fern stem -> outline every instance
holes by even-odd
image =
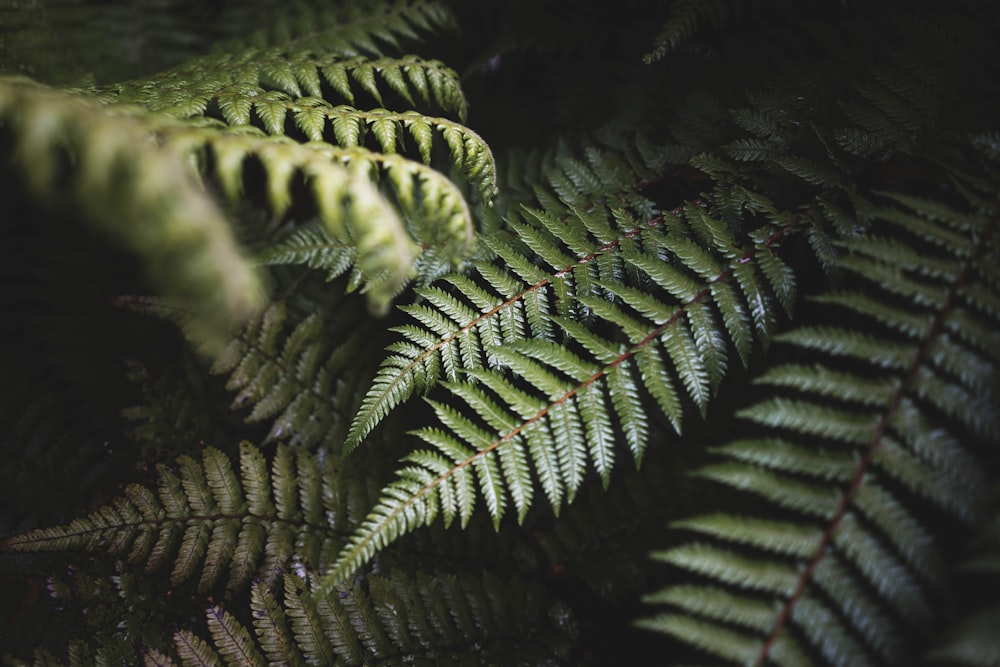
[[[16,551],[21,550],[21,546],[26,544],[37,545],[49,542],[83,538],[107,532],[119,532],[150,527],[159,527],[171,524],[186,525],[217,521],[255,519],[263,523],[269,522],[283,524],[299,529],[305,527],[320,532],[344,535],[351,535],[351,530],[338,529],[326,524],[311,523],[302,519],[296,520],[284,519],[275,515],[259,515],[247,512],[228,513],[205,515],[194,515],[186,517],[169,517],[131,522],[118,523],[112,526],[99,526],[88,529],[49,535],[32,535],[30,539],[8,538],[0,542],[0,549]],[[45,550],[43,548],[33,550]]]

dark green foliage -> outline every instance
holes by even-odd
[[[252,631],[222,607],[213,605],[206,612],[210,640],[204,640],[187,630],[176,633],[173,640],[182,665],[225,664],[345,665],[421,663],[447,665],[488,664],[515,653],[527,660],[540,663],[565,656],[568,644],[547,617],[536,587],[517,580],[505,581],[489,574],[478,576],[429,573],[410,578],[398,571],[386,576],[371,576],[364,587],[360,583],[313,600],[307,582],[293,574],[285,576],[283,604],[259,581],[251,586]],[[146,655],[147,664],[176,664],[170,658],[156,650]]]
[[[894,196],[896,201],[877,211],[870,235],[844,242],[837,265],[857,278],[856,287],[825,294],[815,299],[871,326],[863,333],[830,323],[792,328],[778,340],[809,351],[802,363],[775,365],[757,380],[777,394],[738,413],[742,418],[767,428],[760,436],[737,440],[712,451],[722,459],[696,471],[697,476],[757,495],[779,515],[778,507],[793,511],[783,519],[715,514],[678,521],[677,527],[698,537],[655,557],[713,580],[711,586],[676,585],[648,598],[688,613],[661,615],[647,625],[699,645],[720,657],[761,664],[770,657],[804,656],[813,651],[832,664],[847,656],[851,664],[912,664],[916,658],[906,637],[929,630],[934,598],[949,586],[942,553],[918,515],[927,503],[963,522],[979,526],[990,494],[977,464],[977,442],[997,442],[1000,424],[994,369],[997,347],[995,309],[1000,293],[992,268],[996,260],[995,207],[967,212],[912,197]],[[742,647],[715,642],[715,632],[746,638]],[[844,371],[834,364],[850,360]]]
[[[991,665],[996,661],[997,500],[1000,165],[998,11],[988,2],[818,2],[699,0],[601,2],[402,0],[213,3],[49,0],[25,6],[0,0],[0,172],[4,218],[0,432],[0,653],[5,663],[46,665],[509,664]]]

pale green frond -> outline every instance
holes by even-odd
[[[235,321],[241,321],[260,304],[263,292],[259,276],[254,272],[235,243],[231,229],[214,202],[199,185],[182,152],[150,141],[156,125],[133,111],[105,107],[81,95],[57,91],[23,79],[0,79],[0,123],[12,130],[16,140],[7,153],[29,194],[44,208],[63,210],[139,256],[152,282],[168,297],[189,303],[195,316],[191,327],[199,339],[217,348],[220,340],[219,332]]]
[[[365,165],[376,166],[378,158],[360,149],[344,152],[325,145],[300,145],[288,140],[280,141],[262,136],[211,131],[167,124],[162,130],[169,135],[171,144],[194,155],[207,151],[213,156],[214,172],[207,176],[225,184],[224,193],[235,199],[245,189],[242,182],[247,176],[242,166],[252,157],[259,159],[267,173],[267,204],[273,215],[282,216],[292,204],[291,186],[296,173],[309,185],[306,194],[330,237],[354,249],[356,266],[366,279],[369,303],[376,310],[387,308],[389,302],[410,278],[416,254],[415,242],[405,228],[396,210],[376,188],[371,174],[364,171]],[[432,211],[423,219],[430,227],[443,222],[449,233],[454,227],[454,207],[465,209],[464,201],[459,197],[447,202],[450,211]],[[406,165],[390,162],[386,164],[390,176]],[[469,228],[461,228],[462,244],[467,245]],[[414,204],[403,199],[399,204],[406,209]]]

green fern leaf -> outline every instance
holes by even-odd
[[[206,642],[189,631],[182,630],[175,633],[174,642],[176,650],[181,659],[181,664],[185,667],[223,667],[222,658]]]
[[[473,574],[420,573],[415,577],[396,571],[369,578],[365,583],[323,594],[313,588],[312,577],[305,580],[290,574],[284,578],[283,605],[259,582],[251,588],[255,642],[247,628],[219,606],[209,607],[207,614],[211,643],[186,630],[176,634],[175,644],[185,666],[201,660],[228,665],[264,664],[265,659],[270,664],[355,664],[429,659],[438,662],[497,662],[516,656],[560,657],[556,636],[565,631],[550,625],[539,599],[540,588],[517,577],[500,578],[488,572]],[[155,656],[170,664],[159,652],[147,650],[147,662]]]
[[[326,561],[342,524],[327,525],[325,515],[344,499],[339,497],[331,461],[321,465],[316,458],[301,454],[296,462],[289,449],[279,446],[271,465],[270,477],[260,451],[248,443],[241,444],[239,477],[226,456],[214,448],[205,449],[201,462],[185,455],[178,459],[178,474],[166,466],[160,466],[156,492],[136,484],[128,485],[122,498],[62,527],[38,529],[3,540],[0,548],[11,551],[104,550],[153,571],[173,562],[171,578],[174,586],[194,576],[199,564],[205,564],[198,585],[200,591],[212,590],[228,568],[230,575],[226,590],[231,594],[243,587],[255,574],[270,582],[281,571],[296,546],[299,556],[318,563]]]
[[[303,265],[326,272],[326,281],[331,281],[347,272],[354,263],[356,256],[356,250],[354,246],[337,242],[326,233],[321,225],[313,223],[302,226],[282,241],[274,244],[259,252],[255,258],[257,262],[266,265]]]
[[[264,658],[256,649],[246,628],[241,625],[233,616],[217,605],[208,609],[207,613],[208,627],[215,646],[227,664],[253,665],[255,667],[263,667],[266,663]]]
[[[776,434],[775,438],[738,440],[714,451],[727,460],[701,468],[696,475],[757,495],[768,505],[794,510],[794,520],[715,515],[678,522],[674,527],[706,535],[712,543],[690,543],[656,555],[679,568],[708,578],[710,583],[678,584],[647,599],[673,611],[644,622],[645,627],[670,634],[729,661],[737,657],[723,645],[714,647],[703,639],[711,629],[739,626],[749,633],[738,644],[751,650],[738,658],[759,665],[785,644],[803,636],[826,664],[910,663],[913,659],[908,633],[928,626],[933,616],[933,595],[943,587],[942,558],[926,528],[916,519],[913,498],[886,481],[898,482],[964,521],[976,521],[987,495],[964,433],[995,440],[1000,413],[995,408],[994,386],[975,370],[992,368],[979,349],[950,338],[954,313],[970,319],[959,307],[966,284],[984,285],[973,268],[981,255],[992,251],[991,211],[970,215],[942,204],[918,213],[919,200],[894,196],[902,206],[878,210],[877,218],[889,236],[841,242],[845,253],[837,261],[866,291],[848,290],[821,300],[856,317],[871,318],[879,335],[862,336],[842,327],[802,327],[779,338],[825,360],[846,356],[858,361],[842,371],[824,363],[778,365],[757,381],[794,394],[762,400],[739,414]],[[970,234],[985,234],[986,242],[971,248]],[[976,315],[980,327],[996,319],[988,313]],[[758,549],[750,555],[736,549],[739,543]],[[683,628],[693,631],[690,638],[677,634]]]
[[[518,514],[524,517],[530,497],[522,488],[521,463],[531,466],[554,511],[573,499],[589,465],[606,478],[613,456],[607,446],[587,447],[588,434],[608,434],[607,414],[613,413],[635,460],[642,460],[650,428],[642,401],[643,389],[655,398],[679,430],[683,408],[674,386],[681,385],[703,413],[724,372],[727,340],[704,302],[712,293],[711,285],[732,281],[739,286],[764,342],[773,330],[775,302],[753,260],[772,243],[792,231],[794,227],[761,236],[760,247],[740,251],[724,228],[696,206],[686,219],[672,218],[674,230],[662,232],[619,212],[615,218],[629,230],[608,241],[608,224],[590,216],[583,220],[603,242],[573,262],[555,234],[561,225],[557,216],[536,213],[537,228],[518,222],[515,227],[542,264],[536,266],[509,243],[491,242],[491,248],[510,270],[477,266],[505,302],[487,312],[499,319],[499,330],[515,332],[515,341],[492,349],[479,347],[489,357],[485,364],[473,351],[464,362],[457,339],[471,330],[475,313],[461,302],[434,294],[444,313],[422,305],[409,311],[428,329],[403,328],[415,345],[395,348],[408,354],[386,361],[353,426],[349,445],[354,446],[388,410],[419,388],[426,391],[443,376],[453,382],[460,371],[483,386],[488,394],[460,389],[459,383],[444,385],[487,424],[461,419],[449,408],[432,403],[448,430],[424,429],[417,433],[451,464],[421,454],[420,460],[433,466],[428,471],[408,466],[388,489],[326,580],[327,587],[400,535],[434,519],[442,506],[451,508],[454,501],[453,479],[469,466],[477,471],[477,487],[495,524],[501,520],[506,505],[505,480],[495,474],[507,467],[515,477]],[[573,317],[553,320],[543,289],[562,281],[560,277],[606,255],[643,270],[630,278],[647,289],[654,280],[672,300],[621,283],[626,273],[616,269],[594,285],[619,298],[624,307],[595,295],[562,291],[562,298],[575,300],[588,314],[621,331],[619,342],[602,340],[583,328],[561,327],[598,358],[578,357],[561,346],[548,345],[553,323],[571,322]],[[597,187],[575,162],[566,172],[585,188]],[[492,362],[524,383],[527,391],[510,383],[504,373],[485,370]],[[631,251],[634,230],[642,230],[645,252]],[[788,272],[770,271],[790,295]],[[508,306],[522,306],[525,314],[504,318]],[[457,509],[463,516],[472,512],[472,499]],[[582,401],[603,403],[603,410],[580,406]],[[706,249],[694,240],[700,235],[711,244]],[[467,488],[469,476],[462,472],[460,488]],[[569,175],[561,188],[576,187]],[[675,258],[674,267],[656,257]],[[696,325],[697,339],[688,327],[689,320]]]

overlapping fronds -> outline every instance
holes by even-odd
[[[420,242],[440,245],[445,255],[457,263],[470,253],[475,237],[469,208],[456,184],[436,170],[397,155],[377,153],[360,147],[345,149],[322,143],[300,144],[292,140],[268,137],[251,127],[241,132],[169,125],[163,128],[171,144],[182,148],[202,164],[208,178],[219,185],[223,195],[235,202],[245,196],[252,171],[245,168],[251,163],[263,166],[266,183],[263,202],[274,217],[283,216],[294,203],[293,188],[304,182],[304,196],[323,223],[325,232],[333,239],[354,248],[355,266],[364,279],[366,295],[373,310],[382,312],[411,277]],[[382,180],[394,192],[392,203],[376,187]]]
[[[301,318],[289,318],[285,303],[279,301],[272,304],[246,326],[213,361],[211,372],[228,376],[226,388],[235,394],[230,406],[235,410],[247,409],[246,421],[251,422],[268,422],[271,426],[264,442],[279,441],[312,450],[319,445],[334,449],[340,446],[347,428],[346,414],[353,403],[353,394],[358,388],[356,382],[349,381],[358,356],[364,355],[366,348],[361,329],[357,327],[357,312],[353,318],[343,311],[334,323],[318,311]]]
[[[51,182],[79,157],[89,178],[107,180],[79,186],[85,193],[82,210],[148,258],[153,272],[169,272],[168,252],[184,256],[188,279],[171,281],[172,296],[222,295],[223,304],[205,304],[206,319],[216,330],[252,311],[260,299],[252,268],[240,258],[222,257],[230,232],[221,214],[190,172],[188,162],[231,203],[240,204],[248,192],[263,192],[252,198],[276,219],[286,215],[295,206],[317,214],[331,237],[353,249],[355,264],[374,311],[383,311],[412,276],[420,248],[435,249],[434,257],[458,267],[472,251],[475,227],[459,185],[430,164],[441,153],[446,171],[458,171],[487,202],[496,192],[495,165],[489,148],[477,133],[452,120],[416,112],[350,108],[360,93],[380,104],[385,99],[429,106],[464,118],[466,103],[456,75],[441,63],[410,56],[370,60],[359,54],[382,55],[378,44],[398,46],[400,38],[415,39],[451,24],[450,10],[432,3],[402,2],[336,12],[322,19],[311,16],[295,32],[294,41],[276,49],[249,48],[231,57],[204,56],[158,76],[97,90],[104,100],[138,105],[182,119],[170,121],[126,105],[110,104],[105,111],[82,96],[75,98],[87,113],[71,115],[76,103],[59,104],[56,92],[12,80],[5,83],[4,113],[21,143],[14,155],[33,162],[26,172],[40,199],[56,199],[42,189],[71,185]],[[101,203],[115,200],[118,216],[137,219],[200,221],[197,234],[173,235],[214,248],[213,261],[198,261],[194,249],[161,242],[150,233],[168,223],[120,226]],[[149,153],[163,154],[163,159],[144,161],[142,171],[117,166]],[[304,146],[282,137],[288,129],[311,143]],[[205,286],[212,277],[225,279],[223,290]],[[114,199],[119,190],[132,197],[128,205]],[[82,146],[73,145],[85,133],[95,141]],[[101,132],[91,132],[94,119],[104,119]],[[26,127],[27,120],[36,116],[46,121]],[[42,102],[52,107],[47,114],[35,107]],[[125,118],[135,132],[122,132]],[[117,178],[119,167],[129,178]]]
[[[0,0],[0,70],[77,88],[60,91],[22,79],[0,78],[0,202],[5,208],[0,376],[0,662],[49,664],[594,664],[987,665],[996,658],[996,499],[1000,306],[998,85],[1000,5],[979,0],[794,3],[789,0],[541,3],[531,0],[105,0]],[[167,318],[187,337],[127,310],[124,305]]]
[[[188,302],[197,315],[200,336],[217,343],[230,322],[242,320],[260,304],[262,293],[259,277],[238,248],[225,217],[189,171],[182,151],[152,143],[148,124],[136,115],[106,107],[84,96],[54,90],[23,79],[0,78],[0,130],[8,139],[2,159],[9,162],[38,206],[78,216],[117,243],[139,256],[152,281],[165,295]]]
[[[618,234],[631,239],[642,232],[630,223],[617,220],[618,211],[608,202],[615,201],[653,219],[652,204],[637,192],[644,182],[654,177],[655,158],[638,155],[629,160],[591,147],[582,157],[563,150],[528,180],[533,199],[542,207],[509,212],[514,221],[549,243],[548,266],[536,267],[526,255],[535,249],[501,242],[489,247],[504,254],[500,261],[474,264],[479,279],[464,274],[447,276],[438,285],[417,291],[423,302],[403,307],[413,321],[395,329],[405,339],[392,345],[354,421],[346,445],[347,452],[357,447],[387,413],[417,393],[426,393],[443,380],[458,381],[461,371],[501,366],[489,350],[527,338],[553,338],[554,326],[546,317],[555,303],[565,312],[576,290],[574,282],[563,278],[577,257],[583,270],[585,293],[595,289],[590,273],[617,271]],[[586,218],[602,228],[596,235],[582,229],[570,245],[558,237]],[[558,229],[538,229],[542,220],[551,221]],[[510,262],[506,270],[500,262]]]
[[[456,518],[466,525],[480,496],[497,527],[509,508],[523,521],[540,488],[555,512],[575,495],[590,468],[607,483],[622,441],[637,462],[642,460],[650,432],[650,406],[656,405],[679,434],[687,403],[703,413],[726,372],[730,351],[746,363],[755,341],[766,346],[781,306],[791,310],[795,291],[794,275],[774,251],[801,223],[765,223],[738,243],[726,226],[699,202],[645,219],[638,219],[619,209],[599,208],[576,215],[575,224],[542,211],[527,209],[534,222],[510,220],[511,228],[543,264],[537,266],[512,245],[495,240],[489,244],[507,271],[492,264],[479,265],[480,272],[499,296],[460,276],[450,280],[472,304],[441,290],[424,292],[434,309],[422,305],[408,309],[436,335],[427,337],[418,326],[401,329],[416,344],[395,348],[408,354],[392,357],[375,383],[378,395],[392,394],[394,382],[412,382],[414,366],[444,361],[420,382],[448,373],[449,402],[431,402],[444,428],[428,427],[415,432],[433,449],[415,451],[404,459],[405,466],[345,549],[325,584],[339,580],[397,537],[442,515],[447,526]],[[379,408],[370,401],[361,410]]]
[[[761,427],[762,435],[740,439],[714,450],[721,460],[699,470],[696,476],[757,496],[761,515],[743,509],[680,520],[674,527],[692,535],[689,542],[655,555],[692,578],[650,596],[647,601],[671,607],[643,626],[672,635],[726,662],[837,665],[914,664],[912,633],[927,631],[949,583],[942,553],[923,519],[929,506],[967,525],[980,521],[989,495],[979,462],[983,443],[995,443],[1000,433],[996,377],[1000,291],[997,270],[997,210],[995,200],[970,208],[894,194],[880,210],[870,236],[845,242],[838,265],[856,281],[849,287],[817,299],[841,318],[838,323],[796,327],[778,339],[802,353],[804,362],[773,366],[758,379],[774,395],[742,411],[741,417]],[[864,333],[843,322],[865,323]]]
[[[565,639],[546,617],[543,590],[517,577],[499,577],[488,572],[479,575],[435,573],[422,573],[413,577],[396,570],[385,576],[371,576],[368,580],[315,599],[306,580],[292,574],[284,576],[284,602],[279,602],[263,582],[255,583],[251,590],[252,630],[218,604],[206,610],[210,641],[184,629],[173,636],[180,665],[309,665],[408,664],[416,660],[433,664],[492,664],[517,660],[530,664],[565,657]],[[160,651],[150,650],[146,657],[146,665],[171,665],[176,663]]]
[[[376,41],[398,45],[398,37],[416,38],[424,32],[447,26],[451,13],[439,5],[420,3],[376,4],[360,14],[354,9],[315,23],[309,32],[278,48],[250,48],[227,55],[202,56],[157,76],[98,89],[102,100],[137,105],[197,123],[163,124],[156,129],[159,140],[193,154],[203,173],[233,202],[259,187],[252,179],[258,167],[263,167],[267,194],[262,203],[274,217],[282,217],[294,202],[292,191],[307,197],[335,240],[355,248],[357,265],[370,290],[370,301],[381,310],[409,278],[418,250],[400,230],[402,224],[389,208],[398,207],[420,249],[439,249],[437,255],[456,266],[471,253],[474,230],[468,207],[457,185],[441,172],[458,172],[487,203],[496,195],[495,166],[491,150],[476,132],[448,118],[382,108],[354,108],[357,102],[431,107],[464,118],[467,106],[457,75],[439,61],[427,61],[414,56],[366,58],[350,47],[379,56]],[[380,207],[365,179],[390,192],[392,205]],[[309,150],[302,150],[279,138],[289,134],[308,142]],[[234,128],[225,133],[209,117]],[[351,178],[337,168],[347,165]]]
[[[346,514],[347,487],[340,485],[334,459],[278,446],[270,463],[259,449],[246,441],[240,447],[238,472],[225,454],[214,448],[204,449],[201,462],[187,455],[179,457],[175,467],[159,464],[156,490],[132,483],[114,501],[64,526],[37,529],[0,541],[2,550],[25,552],[78,550],[105,551],[151,572],[170,566],[170,580],[175,585],[197,576],[199,591],[207,592],[225,577],[227,593],[240,589],[256,576],[269,583],[282,573],[291,557],[318,567],[330,561],[349,527]]]

